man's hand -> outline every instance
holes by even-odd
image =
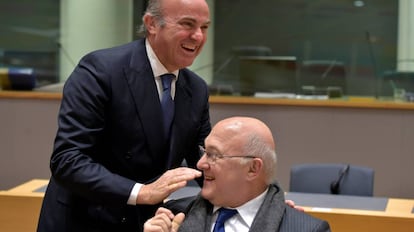
[[[173,192],[181,188],[186,186],[187,182],[201,176],[202,174],[201,172],[195,169],[185,167],[181,167],[175,169],[169,170],[162,175],[159,179],[150,184],[142,186],[137,198],[137,204],[156,204],[161,202]]]
[[[303,208],[299,206],[295,206],[295,202],[292,200],[285,200],[285,203],[292,208],[294,208],[300,211],[304,212],[304,208]]]
[[[157,211],[154,217],[151,218],[145,222],[144,227],[144,232],[177,232],[179,228],[185,217],[186,216],[182,213],[175,215],[169,210],[165,208],[161,207],[157,210]]]

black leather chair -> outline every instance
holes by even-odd
[[[374,174],[373,168],[352,165],[348,164],[330,163],[308,163],[304,164],[295,165],[291,168],[289,190],[291,192],[315,193],[334,194],[349,195],[366,196],[373,196]]]

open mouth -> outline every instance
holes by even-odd
[[[187,51],[191,52],[195,52],[197,48],[197,47],[196,45],[184,44],[183,43],[182,48],[185,49]]]
[[[215,179],[214,177],[208,176],[204,176],[204,180],[207,181],[211,181]]]

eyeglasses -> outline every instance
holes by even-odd
[[[230,158],[248,158],[252,159],[253,158],[258,158],[254,156],[230,155],[224,155],[215,153],[211,153],[205,150],[207,149],[203,148],[205,147],[199,146],[199,151],[200,157],[204,155],[206,155],[206,156],[208,163],[213,164],[219,159]]]

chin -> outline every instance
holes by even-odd
[[[183,69],[184,68],[189,68],[192,64],[194,62],[183,62],[183,65],[181,65]]]
[[[213,195],[212,192],[207,190],[203,188],[200,193],[202,197],[208,200],[211,200],[211,196]]]
[[[193,63],[196,57],[190,56],[184,56],[180,58],[177,58],[177,60],[180,65],[180,66],[187,67],[191,66]]]

